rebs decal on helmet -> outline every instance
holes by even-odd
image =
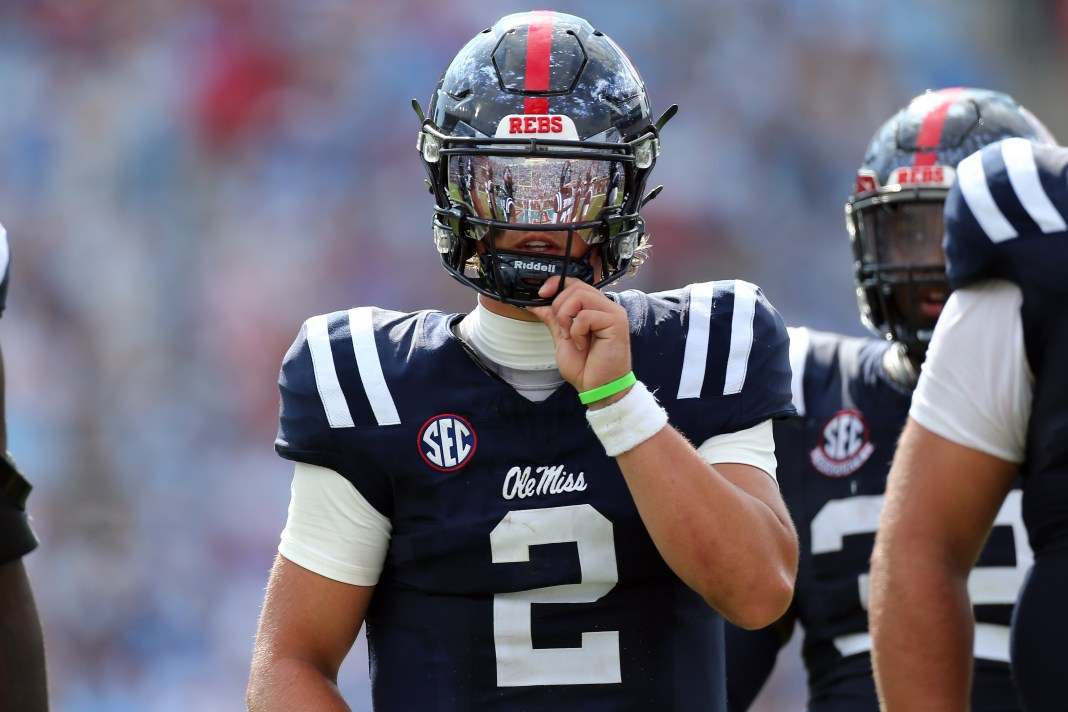
[[[851,409],[837,411],[822,427],[820,443],[810,452],[810,459],[814,468],[822,474],[834,478],[846,477],[854,473],[868,461],[876,447],[870,442],[867,423],[860,412]]]
[[[442,472],[453,472],[465,466],[471,459],[477,447],[477,437],[469,422],[457,415],[449,414],[442,414],[430,418],[420,429],[417,446],[424,461],[433,468]]]

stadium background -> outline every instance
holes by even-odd
[[[242,710],[248,661],[267,572],[285,516],[291,467],[273,454],[279,360],[307,315],[360,304],[467,310],[474,295],[441,272],[429,235],[430,202],[414,149],[417,122],[409,100],[427,101],[438,75],[461,44],[503,13],[531,8],[514,2],[395,0],[6,0],[0,10],[0,217],[9,230],[14,274],[0,333],[8,375],[10,449],[37,486],[29,505],[42,545],[28,560],[47,636],[53,704],[57,712],[144,712]],[[915,94],[933,86],[972,85],[1008,90],[1060,135],[1068,136],[1064,94],[1066,12],[1054,2],[912,0],[861,4],[848,0],[619,0],[610,4],[563,0],[555,7],[586,16],[623,46],[643,72],[658,114],[672,102],[682,107],[663,135],[664,152],[653,179],[667,188],[645,211],[653,236],[652,259],[631,284],[649,289],[736,276],[759,283],[789,323],[860,333],[841,209],[866,143],[877,125]],[[804,692],[795,652],[784,660],[760,702],[762,711],[798,709]],[[366,656],[359,643],[341,680],[355,709],[367,709]]]

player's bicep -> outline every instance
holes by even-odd
[[[736,463],[722,463],[715,466],[721,475],[742,491],[761,502],[770,509],[781,523],[792,531],[793,527],[792,521],[775,479],[769,476],[766,471],[751,465]]]
[[[880,525],[880,535],[892,540],[899,551],[912,551],[947,561],[960,573],[965,574],[973,567],[1003,501],[1011,488],[1018,469],[1015,464],[954,442],[932,432],[910,418],[907,422],[896,452],[888,480],[886,503]]]
[[[293,659],[312,665],[331,680],[336,680],[338,669],[352,646],[362,626],[375,587],[346,584],[314,573],[278,555],[270,575],[256,643],[255,660],[259,666],[270,666],[273,661]]]

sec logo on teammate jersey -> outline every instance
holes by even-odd
[[[857,410],[845,409],[837,412],[830,418],[821,430],[822,439],[810,453],[810,457],[813,467],[822,474],[835,478],[849,476],[858,470],[869,459],[875,448],[870,441],[868,427],[861,413]]]

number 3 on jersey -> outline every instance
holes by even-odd
[[[974,568],[969,578],[968,589],[973,604],[1014,604],[1019,590],[1033,559],[1021,513],[1021,491],[1017,489],[1009,492],[995,520],[994,526],[1011,526],[1014,541],[1016,566],[1012,567],[983,566]],[[844,536],[876,532],[884,495],[851,497],[827,502],[813,519],[811,525],[811,547],[813,556],[842,550]],[[976,624],[974,654],[978,658],[1008,662],[1008,627],[999,625]],[[842,656],[871,651],[870,633],[866,629],[852,634],[837,636],[833,641]],[[869,573],[858,576],[858,592],[862,609],[869,610]]]
[[[580,648],[533,648],[531,604],[538,603],[592,603],[605,595],[619,582],[612,523],[590,505],[579,505],[509,512],[490,534],[493,563],[529,562],[529,547],[546,544],[574,542],[577,546],[581,580],[575,583],[494,595],[493,620],[498,685],[502,687],[619,683],[621,679],[619,631],[582,632]]]

